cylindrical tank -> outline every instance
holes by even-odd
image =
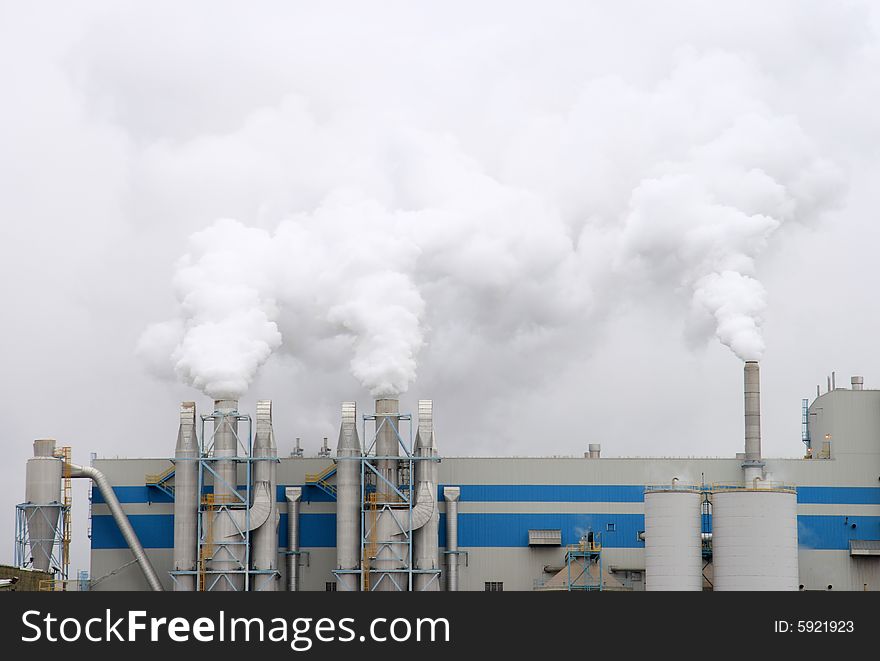
[[[43,571],[51,571],[51,561],[61,510],[62,459],[54,457],[55,441],[51,439],[34,440],[34,457],[26,463],[26,489],[25,500],[30,506],[27,511],[27,529],[33,568]]]
[[[337,514],[336,518],[337,556],[337,569],[355,571],[360,567],[361,541],[361,470],[360,461],[361,451],[356,422],[356,402],[342,402],[342,417],[337,449]],[[356,591],[360,588],[356,574],[337,574],[337,590],[342,591]]]
[[[260,571],[275,572],[278,568],[278,527],[279,515],[276,495],[277,477],[277,451],[272,422],[272,400],[261,400],[257,402],[256,429],[253,445],[254,483],[268,483],[271,496],[270,503],[270,511],[266,522],[251,533],[251,551],[253,568]],[[276,591],[278,574],[256,574],[252,581],[252,589],[256,591]]]
[[[175,453],[174,498],[174,549],[173,564],[175,571],[195,572],[198,552],[198,462],[199,452],[195,421],[196,411],[194,402],[181,402],[180,423]],[[196,574],[183,574],[175,576],[172,587],[176,591],[194,591],[196,582]]]
[[[712,494],[713,508],[713,538],[714,590],[721,591],[792,591],[798,588],[797,507],[795,490],[786,488],[744,489],[717,490]]]
[[[216,591],[244,590],[244,576],[241,572],[244,568],[245,546],[243,537],[225,508],[238,508],[241,504],[237,491],[237,461],[233,458],[238,455],[238,400],[215,400],[213,447],[215,461],[211,464],[216,474],[213,481],[214,501],[216,510],[212,530],[213,559],[210,564],[210,570],[230,573],[208,575],[207,588]]]
[[[700,591],[702,587],[701,538],[701,492],[696,489],[671,487],[667,488],[649,488],[644,495],[645,521],[645,551],[646,591]]]

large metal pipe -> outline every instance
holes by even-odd
[[[211,462],[214,471],[213,490],[215,509],[212,533],[213,539],[206,541],[213,546],[213,555],[209,567],[212,572],[229,572],[218,574],[210,574],[207,580],[207,589],[215,591],[240,591],[244,589],[244,575],[246,550],[242,531],[236,529],[233,520],[229,515],[231,508],[236,509],[241,503],[237,488],[238,429],[238,401],[231,399],[214,401],[214,413],[213,454],[215,461]]]
[[[458,503],[460,496],[460,487],[444,487],[443,493],[446,504],[446,540],[447,562],[446,591],[458,591]]]
[[[287,505],[288,520],[286,566],[287,574],[287,591],[298,591],[300,583],[299,570],[299,553],[300,549],[299,542],[299,518],[302,487],[286,487],[285,494]]]
[[[342,402],[341,424],[337,448],[337,515],[336,519],[337,549],[337,569],[348,571],[355,571],[360,568],[361,552],[361,529],[360,525],[361,493],[360,442],[357,431],[357,411],[355,402]],[[359,585],[356,574],[337,574],[337,590],[342,591],[358,591]]]
[[[757,361],[746,361],[744,368],[744,412],[745,434],[745,455],[743,465],[745,483],[751,483],[754,479],[763,477],[763,463],[761,455],[760,388],[760,376],[759,365]]]
[[[418,428],[415,445],[417,457],[416,466],[416,478],[419,488],[417,510],[413,512],[414,542],[414,569],[424,571],[439,571],[439,510],[437,506],[438,454],[435,441],[433,421],[433,400],[420,400],[418,405],[419,409]],[[415,591],[440,591],[439,574],[423,573],[415,573],[414,587]],[[422,526],[417,526],[417,512],[426,511],[425,521]]]
[[[395,399],[377,399],[375,403],[376,425],[377,432],[376,437],[375,452],[377,457],[388,457],[377,461],[377,467],[379,474],[385,480],[377,480],[377,493],[386,496],[394,492],[394,487],[398,486],[399,426],[399,401]]]
[[[373,565],[377,572],[369,584],[372,591],[396,591],[409,589],[405,574],[397,570],[405,569],[409,561],[406,543],[400,534],[409,527],[408,514],[400,505],[401,500],[395,489],[399,484],[399,458],[400,440],[399,431],[400,421],[398,400],[385,398],[375,400],[376,443],[375,448],[378,476],[376,481],[377,513],[375,524],[376,555]]]
[[[98,488],[114,519],[124,539],[132,552],[152,590],[157,591],[163,591],[161,583],[139,540],[121,506],[110,483],[101,471],[93,467],[86,467],[70,464],[70,476],[76,478],[90,478]]]
[[[181,402],[179,429],[175,452],[174,497],[174,547],[173,566],[175,571],[193,572],[197,569],[199,504],[198,499],[198,466],[199,450],[196,432],[196,408],[194,402]],[[194,591],[196,586],[196,574],[179,574],[174,577],[173,586],[174,591]]]
[[[61,459],[54,456],[55,441],[51,439],[34,440],[34,457],[28,460],[26,467],[25,501],[29,505],[26,515],[31,560],[34,568],[46,572],[52,570],[52,557],[62,509],[61,492],[63,463]]]
[[[255,570],[265,572],[278,572],[278,525],[279,515],[276,496],[277,484],[277,450],[272,423],[272,400],[259,400],[257,404],[256,423],[256,430],[253,447],[254,469],[254,483],[267,483],[271,495],[270,510],[266,522],[260,526],[251,534],[252,554],[252,565]],[[253,589],[257,591],[277,591],[278,573],[256,574],[253,581]]]

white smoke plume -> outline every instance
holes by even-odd
[[[653,289],[682,299],[690,334],[708,332],[744,359],[759,359],[765,347],[760,328],[768,296],[759,279],[758,258],[786,222],[811,222],[840,197],[840,174],[817,151],[794,117],[774,112],[766,100],[768,83],[751,62],[732,54],[683,51],[676,67],[660,82],[643,88],[616,77],[589,79],[567,107],[551,111],[514,107],[501,128],[476,112],[473,123],[487,132],[471,142],[431,127],[430,117],[412,113],[352,111],[323,124],[295,97],[224,140],[270,151],[265,158],[289,158],[271,151],[275,143],[302,156],[290,170],[291,184],[309,204],[291,210],[272,233],[224,220],[193,236],[175,277],[179,318],[147,329],[138,347],[151,364],[168,359],[179,378],[213,396],[241,396],[259,368],[278,346],[317,369],[347,362],[353,375],[375,396],[398,396],[416,380],[419,357],[436,346],[435,372],[447,369],[462,378],[479,366],[479,358],[457,366],[455,351],[466,343],[508,353],[511,376],[520,360],[551,344],[576,346],[585,328],[633,296]],[[345,353],[317,350],[329,342]]]

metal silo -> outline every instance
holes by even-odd
[[[33,568],[42,571],[52,571],[51,561],[62,509],[61,493],[63,461],[54,456],[55,441],[50,439],[34,440],[34,457],[28,460],[26,467],[26,521],[30,552]]]
[[[702,496],[698,488],[666,486],[662,487],[648,487],[644,497],[645,519],[645,551],[646,591],[702,591],[701,518]]]
[[[736,488],[713,491],[713,539],[714,589],[720,591],[792,591],[798,589],[798,552],[796,494],[794,488],[780,487],[762,488]]]

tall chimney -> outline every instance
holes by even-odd
[[[231,517],[225,508],[242,503],[237,488],[237,473],[239,449],[238,426],[238,401],[234,399],[223,399],[214,401],[213,426],[213,491],[215,508],[212,531],[214,550],[209,566],[210,571],[225,572],[209,575],[205,589],[212,591],[240,591],[244,589],[245,549]]]
[[[763,463],[761,457],[760,400],[760,376],[759,365],[757,361],[746,361],[744,368],[744,411],[745,433],[745,455],[743,464],[746,485],[750,484],[756,478],[762,477],[763,471]]]

